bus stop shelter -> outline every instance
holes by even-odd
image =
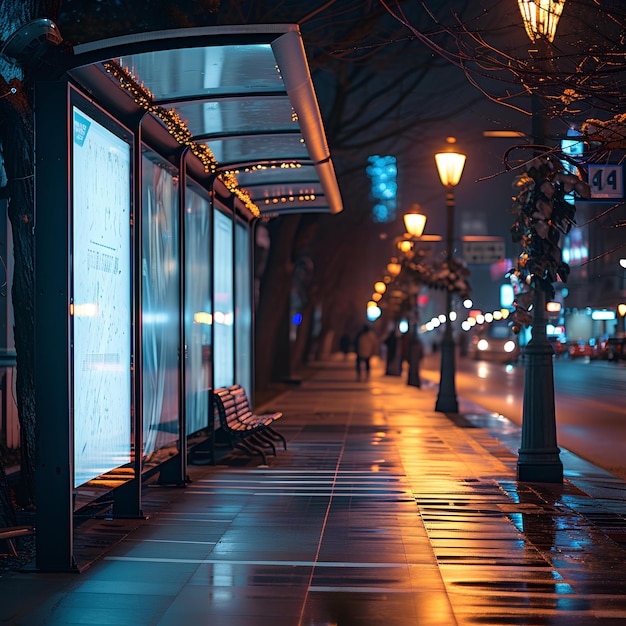
[[[188,449],[212,437],[213,423],[209,389],[239,382],[250,389],[253,377],[253,275],[254,225],[259,219],[299,212],[340,212],[342,202],[299,29],[294,25],[251,25],[181,29],[137,34],[75,46],[61,77],[36,82],[35,378],[37,410],[37,568],[52,571],[80,570],[73,548],[75,511],[106,494],[112,494],[114,517],[141,517],[141,482],[157,470],[164,482],[185,485]]]

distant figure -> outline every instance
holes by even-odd
[[[351,343],[350,336],[346,333],[341,336],[339,344],[340,349],[344,356],[345,361],[350,350],[350,345]]]
[[[384,342],[387,349],[386,370],[384,375],[396,376],[400,376],[402,367],[401,350],[398,348],[401,348],[397,333],[394,328],[388,335]]]
[[[420,363],[424,354],[422,342],[416,334],[412,334],[409,342],[408,357],[408,362],[409,364],[407,384],[419,388],[421,387],[420,372]]]
[[[365,375],[365,379],[368,380],[370,375],[370,358],[377,353],[379,348],[377,336],[369,326],[365,325],[361,331],[357,335],[355,342],[355,346],[357,355],[356,360],[356,366],[357,380],[361,381],[361,365],[364,364]]]

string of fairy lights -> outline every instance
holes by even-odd
[[[191,151],[201,162],[208,173],[216,173],[218,163],[208,145],[195,142],[189,129],[176,110],[163,107],[154,103],[154,97],[150,90],[136,79],[128,69],[122,68],[116,61],[106,61],[103,66],[107,72],[117,79],[121,87],[132,95],[135,103],[146,111],[163,121],[168,131],[180,145],[188,147]]]
[[[169,109],[154,103],[154,97],[150,90],[132,74],[128,68],[124,68],[115,61],[107,61],[103,64],[106,71],[118,80],[121,88],[129,92],[138,106],[159,119],[164,123],[170,135],[182,146],[188,147],[191,152],[199,159],[207,173],[217,174],[217,178],[221,180],[227,189],[239,199],[250,213],[256,217],[260,217],[261,211],[257,205],[252,199],[248,191],[240,186],[237,177],[241,170],[236,169],[223,171],[218,173],[219,164],[210,148],[207,144],[196,142],[186,123],[174,108]],[[317,198],[314,189],[304,189],[294,193],[292,189],[288,193],[278,196],[264,198],[264,205],[275,205],[280,203],[297,202],[312,202]],[[244,173],[271,168],[291,169],[302,167],[299,162],[285,162],[271,165],[259,164],[242,169]],[[297,122],[299,116],[292,110],[292,121]]]
[[[291,190],[287,193],[279,196],[267,197],[263,198],[263,203],[268,206],[285,203],[302,202],[310,202],[316,200],[316,193],[314,189],[302,189],[295,193]],[[282,162],[284,163],[267,165],[263,164],[257,164],[253,166],[229,171],[227,173],[235,176],[242,171],[245,173],[269,169],[298,169],[302,167],[302,164],[297,162]]]

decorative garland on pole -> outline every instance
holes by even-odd
[[[422,252],[411,250],[403,255],[404,257],[400,263],[401,270],[393,282],[403,289],[408,285],[427,287],[431,289],[453,292],[463,299],[469,297],[471,290],[468,280],[470,272],[463,260],[456,258],[451,259],[449,266],[447,260],[434,264],[424,261]]]
[[[511,229],[513,242],[522,244],[522,251],[517,259],[515,268],[511,269],[507,274],[516,289],[515,309],[511,317],[513,331],[519,333],[522,327],[532,325],[533,289],[542,289],[549,301],[555,296],[554,283],[558,281],[567,282],[570,270],[569,265],[563,261],[559,242],[562,234],[567,234],[575,223],[575,206],[566,200],[566,196],[575,192],[581,198],[590,198],[590,187],[582,178],[568,171],[563,163],[564,155],[546,152],[528,162],[525,170],[513,183],[518,193],[514,198],[513,210],[517,218]]]
[[[469,297],[471,289],[468,280],[470,272],[463,260],[456,258],[452,258],[449,263],[445,260],[440,264],[434,266],[428,283],[426,283],[428,287],[445,291],[449,291],[455,293],[462,299]]]

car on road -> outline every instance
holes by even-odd
[[[469,353],[471,357],[477,360],[485,360],[496,361],[504,363],[514,363],[519,359],[521,352],[517,338],[506,322],[501,323],[493,322],[482,329],[473,337]]]
[[[601,346],[600,358],[602,358],[612,362],[617,362],[621,360],[626,360],[626,338],[621,338],[613,337],[615,338],[610,338],[603,342]]]
[[[597,346],[595,341],[589,341],[579,340],[568,343],[568,356],[571,358],[582,358],[595,359],[598,355]]]

